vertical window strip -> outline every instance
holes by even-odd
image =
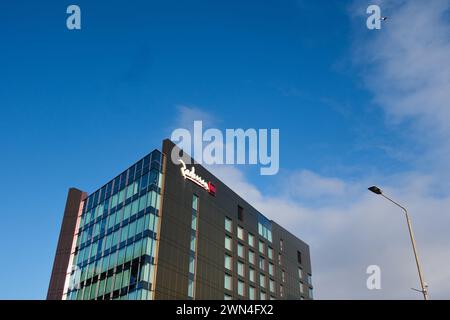
[[[191,231],[191,242],[190,249],[189,270],[188,293],[188,298],[195,299],[195,288],[197,264],[197,247],[198,245],[197,240],[198,220],[199,198],[194,193],[192,200],[192,208]]]

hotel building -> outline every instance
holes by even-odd
[[[172,149],[177,147],[169,140],[163,140],[162,151],[155,150],[91,194],[73,188],[69,190],[50,281],[47,300],[98,300],[121,299],[144,300],[162,299],[179,300],[259,300],[282,299],[296,300],[313,298],[312,276],[309,246],[275,222],[268,219],[203,167],[197,164],[172,163],[171,158]]]

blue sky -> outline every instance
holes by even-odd
[[[396,187],[411,176],[429,177],[443,164],[425,161],[420,154],[433,156],[441,147],[427,142],[444,140],[449,132],[434,133],[435,119],[417,109],[416,113],[403,111],[401,98],[393,102],[385,98],[411,91],[410,87],[382,86],[394,80],[407,83],[422,71],[396,79],[380,69],[395,70],[393,57],[383,49],[373,51],[370,46],[386,40],[397,43],[385,33],[395,34],[395,30],[370,31],[365,28],[365,9],[370,2],[316,1],[76,1],[82,12],[82,31],[68,31],[65,26],[67,2],[17,0],[0,4],[0,27],[2,31],[0,57],[0,127],[2,156],[0,162],[3,172],[0,239],[3,264],[0,280],[0,298],[40,299],[45,298],[67,191],[72,186],[91,192],[142,156],[160,145],[190,112],[210,116],[217,128],[279,128],[281,137],[281,174],[275,177],[260,177],[253,168],[228,168],[236,171],[236,189],[247,184],[255,191],[261,210],[281,201],[290,208],[307,211],[316,208],[350,221],[342,212],[359,210],[342,205],[343,199],[359,204],[368,199],[360,194],[371,177]],[[273,182],[279,185],[294,178],[299,185],[317,185],[317,194],[302,196],[302,190],[288,197],[273,190]],[[306,224],[293,232],[318,246],[317,257],[327,244],[319,240],[328,231]],[[390,13],[417,13],[421,10],[400,0],[385,6]],[[352,287],[345,294],[326,295],[328,280],[317,280],[325,298],[351,297]],[[429,16],[447,12],[449,1],[437,1]],[[329,280],[332,272],[322,266],[327,262],[319,258],[312,265]],[[398,293],[387,297],[411,298],[411,294]],[[354,190],[347,199],[341,189]],[[447,32],[448,23],[434,26]],[[432,29],[423,31],[424,38],[433,33]],[[427,196],[435,190],[431,187],[422,193]],[[416,118],[422,116],[430,121],[420,122]],[[330,189],[337,188],[340,194],[333,193]],[[441,82],[431,83],[436,89]],[[429,60],[420,63],[426,68]]]

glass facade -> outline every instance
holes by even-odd
[[[157,235],[159,228],[160,202],[162,178],[162,154],[156,150],[92,194],[84,201],[78,230],[76,236],[76,243],[67,294],[67,299],[75,300],[112,299],[152,299],[157,241]]]

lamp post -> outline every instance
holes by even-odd
[[[372,192],[383,197],[402,209],[404,211],[406,218],[409,232],[414,254],[417,267],[421,286],[422,290],[417,290],[422,293],[424,297],[424,300],[428,300],[428,287],[425,282],[422,271],[416,247],[416,244],[412,228],[411,220],[410,220],[407,209],[398,203],[383,194],[382,190],[375,186],[367,188]]]

